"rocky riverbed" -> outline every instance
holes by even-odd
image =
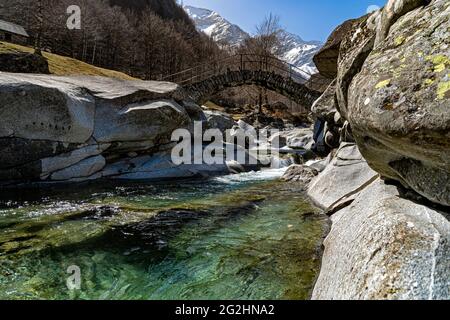
[[[172,132],[180,127],[191,131],[196,120],[221,132],[230,129],[251,132],[253,125],[242,121],[236,122],[226,114],[203,109],[191,101],[182,88],[172,83],[0,73],[0,186],[5,197],[0,213],[0,286],[6,298],[217,298],[302,298],[325,299],[450,299],[450,183],[450,86],[450,3],[446,0],[389,0],[385,8],[343,24],[334,31],[315,59],[321,77],[331,83],[312,107],[312,117],[316,122],[314,128],[292,128],[271,136],[264,146],[272,148],[278,140],[276,162],[281,167],[294,163],[279,182],[241,182],[258,178],[262,158],[253,168],[226,161],[223,165],[174,165],[170,158]],[[38,200],[32,201],[33,193],[11,191],[11,187],[55,186],[93,181],[113,186],[108,190],[88,189],[72,196],[37,193]],[[70,297],[60,282],[67,261],[74,261],[88,270],[86,290]],[[199,177],[205,179],[198,182],[151,185],[148,181]],[[127,187],[115,183],[130,180],[147,180],[144,184]],[[211,177],[239,172],[238,179]],[[331,217],[332,227],[323,243],[322,238],[328,227],[327,215]],[[248,116],[261,126],[260,114]]]
[[[276,181],[283,171],[271,170],[258,173],[245,173],[206,180],[177,182],[94,184],[67,189],[53,188],[39,191],[8,194],[2,193],[0,201],[0,298],[5,299],[308,299],[311,295],[314,282],[319,272],[322,240],[328,229],[328,219],[310,204],[300,185]],[[71,275],[66,272],[70,266],[79,266],[81,273],[81,290],[68,291],[66,280]]]

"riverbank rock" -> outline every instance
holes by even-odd
[[[88,181],[102,178],[115,179],[167,179],[214,175],[231,172],[226,163],[214,165],[176,165],[172,163],[170,154],[174,144],[171,140],[173,132],[178,129],[192,130],[193,121],[207,121],[201,108],[186,100],[183,89],[175,84],[166,82],[144,81],[129,81],[98,77],[66,77],[26,74],[0,73],[0,186],[13,187],[18,185],[62,183]],[[212,121],[210,125],[225,129],[234,125],[234,121],[221,117],[222,122]],[[233,173],[238,170],[233,167]]]
[[[349,21],[335,30],[317,57],[319,71],[322,59],[328,63],[335,62],[336,80],[335,89],[331,86],[315,103],[312,109],[313,113],[321,122],[325,121],[322,131],[324,143],[333,149],[337,142],[357,142],[360,150],[370,166],[385,178],[399,181],[404,186],[411,189],[430,200],[441,205],[450,206],[450,188],[447,182],[450,177],[450,113],[448,106],[450,98],[449,73],[450,63],[449,2],[444,0],[390,0],[386,7],[361,18]],[[340,43],[338,58],[333,49]],[[337,110],[332,120],[333,105]]]
[[[158,145],[158,140],[162,139],[169,140],[173,131],[180,128],[185,128],[189,125],[191,120],[184,108],[175,101],[170,99],[162,99],[128,104],[124,107],[121,103],[101,102],[96,105],[96,118],[93,138],[100,143],[109,143],[118,141],[122,142],[129,141],[154,141],[154,145]]]
[[[334,30],[327,40],[327,41],[320,51],[315,55],[313,60],[321,75],[329,79],[335,79],[337,75],[337,62],[338,60],[340,47],[343,39],[347,36],[348,32],[352,29],[355,23],[357,23],[358,19],[350,20],[345,22]]]
[[[294,165],[290,166],[282,177],[282,180],[287,181],[301,182],[305,184],[306,184],[310,183],[312,179],[318,175],[318,171],[310,167],[302,165]]]
[[[282,135],[286,141],[286,146],[293,149],[301,149],[310,150],[314,144],[313,131],[311,128],[294,128],[296,129],[289,130],[282,133]]]
[[[308,195],[317,206],[324,209],[327,209],[349,195],[357,193],[362,187],[379,175],[369,167],[355,144],[343,144],[337,152],[334,158],[327,166],[311,183],[308,189]]]
[[[313,299],[335,300],[400,299],[424,300],[431,299],[450,299],[450,261],[448,257],[450,250],[450,223],[446,214],[406,199],[402,199],[397,187],[388,185],[378,179],[362,192],[352,204],[332,217],[333,223],[331,231],[326,240],[321,272],[314,289]]]
[[[450,206],[450,186],[448,182],[450,178],[450,78],[450,2],[442,0],[434,0],[427,6],[418,8],[400,17],[390,27],[386,39],[377,45],[367,58],[360,72],[353,78],[349,91],[349,101],[345,113],[361,151],[371,166],[385,177],[396,180],[434,202],[444,205]]]
[[[450,299],[450,265],[449,254],[450,226],[448,212],[450,192],[448,181],[450,177],[450,119],[449,102],[450,10],[450,3],[446,0],[390,0],[385,8],[357,20],[349,22],[352,26],[341,41],[336,68],[336,107],[345,122],[350,136],[356,140],[357,146],[342,145],[330,165],[311,182],[308,191],[314,202],[332,216],[333,226],[324,244],[325,248],[321,273],[314,290],[313,299]],[[389,186],[385,181],[396,184]],[[317,104],[326,102],[323,98]]]
[[[330,122],[334,122],[335,115],[337,112],[335,97],[336,91],[336,80],[334,80],[327,88],[320,98],[314,102],[313,106],[311,107],[311,111],[312,115],[315,120],[319,119]]]

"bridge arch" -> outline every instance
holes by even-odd
[[[239,54],[221,60],[208,63],[162,78],[162,80],[175,82],[183,86],[188,96],[194,101],[200,104],[204,103],[210,98],[216,94],[228,88],[244,86],[245,85],[255,85],[278,93],[297,103],[310,106],[319,98],[321,94],[308,84],[310,75],[295,66],[291,65],[271,56],[267,56],[248,54]]]
[[[198,103],[203,104],[216,94],[228,88],[234,87],[238,87],[246,85],[255,85],[278,93],[297,103],[310,106],[320,97],[320,93],[313,90],[308,89],[305,84],[298,83],[275,73],[261,70],[239,70],[235,71],[229,71],[223,74],[213,76],[209,78],[196,83],[185,85],[184,88],[190,98]]]

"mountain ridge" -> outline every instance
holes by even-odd
[[[183,6],[184,9],[191,19],[192,19],[198,30],[206,34],[222,46],[239,47],[246,38],[250,37],[250,34],[246,32],[237,25],[230,22],[224,18],[218,13],[212,10],[190,6]]]
[[[190,6],[187,5],[183,7],[186,12],[193,21],[198,30],[209,36],[216,42],[223,47],[237,48],[251,35],[235,24],[222,17],[219,13],[209,9]],[[313,60],[314,55],[318,52],[323,45],[320,41],[305,41],[299,36],[290,32],[284,31],[281,37],[282,43],[280,50],[279,58],[288,63],[294,65],[306,73],[306,75],[311,75],[318,72]]]

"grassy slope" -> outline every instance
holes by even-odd
[[[43,52],[44,57],[48,60],[50,72],[55,75],[67,76],[68,75],[84,75],[103,76],[128,80],[136,80],[136,79],[124,73],[120,72],[97,67],[91,65],[72,58],[62,56],[50,53]],[[22,52],[31,53],[34,51],[32,48],[0,41],[0,54],[5,53],[15,53]]]

